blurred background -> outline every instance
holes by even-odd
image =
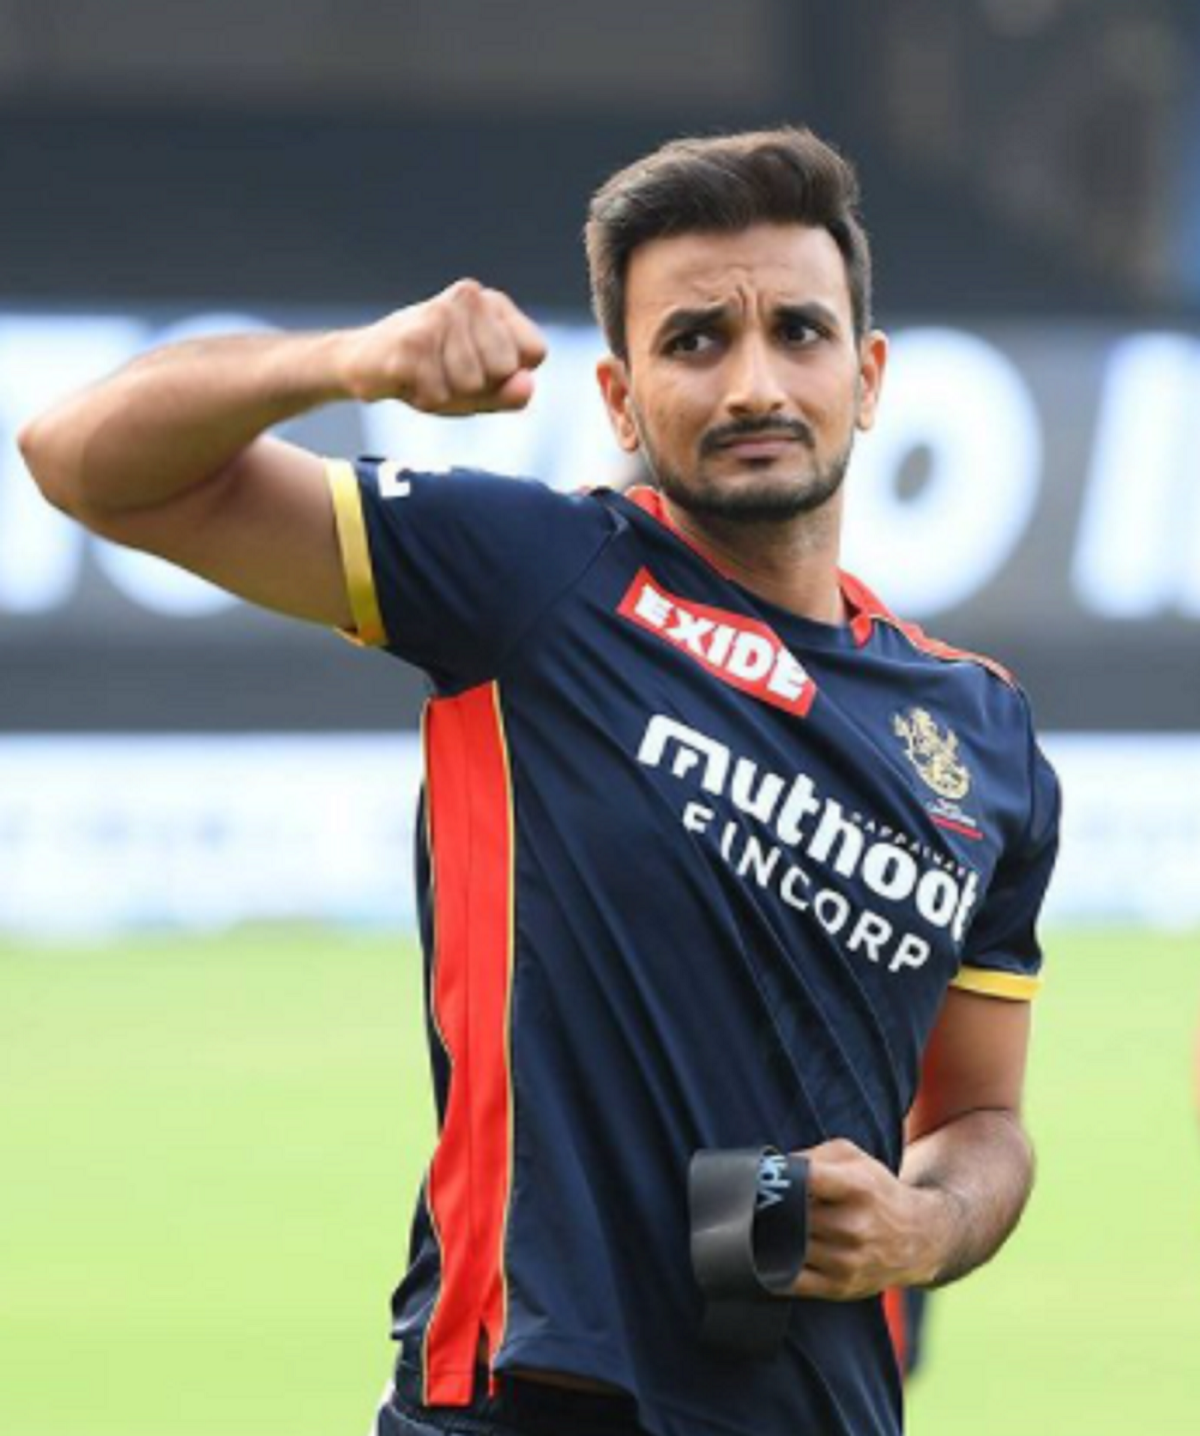
[[[388,452],[416,465],[481,464],[574,488],[624,476],[591,377],[596,356],[579,235],[589,193],[608,173],[674,134],[807,122],[857,161],[876,253],[878,318],[895,343],[882,423],[855,456],[847,562],[906,618],[1013,667],[1027,688],[1067,794],[1029,1102],[1043,1168],[1035,1207],[1002,1262],[932,1302],[926,1366],[912,1386],[912,1431],[1103,1436],[1139,1421],[1159,1436],[1200,1430],[1200,1185],[1191,1055],[1200,979],[1200,10],[1191,0],[609,0],[595,10],[544,0],[119,0],[0,0],[0,1092],[0,1430],[11,1436],[159,1431],[246,1433],[363,1430],[387,1368],[385,1294],[403,1259],[408,1209],[429,1143],[409,868],[421,678],[328,634],[258,614],[163,566],[83,536],[42,503],[13,444],[22,420],[152,344],[217,330],[352,323],[424,297],[465,273],[507,290],[547,326],[552,352],[527,415],[448,424],[391,407],[331,407],[288,428],[323,453]]]

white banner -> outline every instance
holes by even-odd
[[[407,925],[413,924],[412,839],[420,767],[417,735],[398,737],[360,735],[197,737],[19,737],[0,740],[0,929],[52,934],[85,934],[148,926],[216,928],[242,921],[303,919]]]
[[[418,740],[408,736],[359,735],[198,737],[19,737],[0,740],[0,929],[35,935],[93,935],[139,927],[215,928],[250,920],[307,920],[409,927],[413,924],[412,839],[420,766]],[[1061,775],[1065,793],[1063,848],[1048,915],[1052,921],[1121,921],[1173,927],[1200,923],[1200,735],[1055,735],[1044,744]]]
[[[1049,574],[1069,574],[1066,598],[1085,618],[1150,622],[1163,614],[1200,619],[1200,489],[1195,458],[1200,448],[1200,335],[1025,324],[986,334],[935,325],[896,329],[878,424],[856,447],[845,560],[899,611],[917,620],[960,611],[1010,570],[1031,537],[1051,525],[1056,560],[1037,568],[1032,600],[1046,613]],[[92,558],[107,585],[139,608],[168,620],[205,618],[222,612],[233,601],[185,573],[91,539],[39,499],[13,442],[19,426],[59,397],[151,347],[213,333],[257,331],[270,326],[262,314],[216,312],[183,316],[14,314],[0,311],[0,615],[82,617],[88,605],[82,586]],[[549,352],[528,411],[449,422],[393,403],[349,408],[333,433],[301,418],[287,432],[322,452],[366,452],[400,457],[409,467],[439,470],[455,465],[537,476],[567,491],[628,479],[631,466],[612,438],[593,372],[604,343],[591,323],[545,323]],[[332,322],[333,315],[290,311],[282,317],[289,328]],[[1061,376],[1083,372],[1096,388],[1081,397]],[[1022,579],[1002,602],[1021,605],[1029,585]],[[1051,501],[1051,488],[1072,494],[1069,505]]]
[[[1060,775],[1064,793],[1062,848],[1052,890],[1050,913],[1055,918],[1086,921],[1129,921],[1157,927],[1182,928],[1200,923],[1200,734],[1060,734],[1046,737],[1042,745]]]

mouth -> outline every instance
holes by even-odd
[[[796,438],[777,435],[746,437],[727,441],[717,446],[717,452],[724,454],[728,454],[739,460],[749,462],[768,462],[793,454],[799,442]]]

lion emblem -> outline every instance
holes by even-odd
[[[932,716],[924,709],[914,708],[903,714],[894,715],[893,724],[894,733],[904,741],[907,756],[924,782],[943,798],[960,800],[968,793],[971,782],[970,773],[958,754],[958,738],[951,730],[941,731]]]

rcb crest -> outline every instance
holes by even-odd
[[[923,781],[939,795],[950,800],[961,800],[969,792],[971,781],[970,773],[958,754],[958,738],[950,729],[942,733],[932,716],[925,709],[915,708],[904,714],[896,714],[893,719],[893,730],[904,742],[907,756]]]

